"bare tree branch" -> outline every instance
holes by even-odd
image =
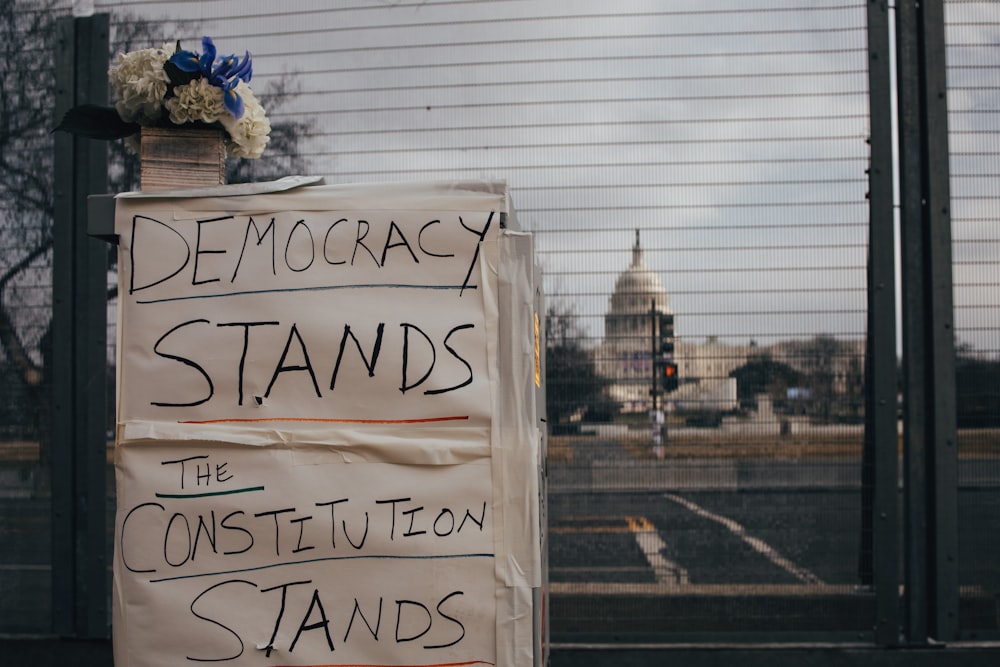
[[[7,358],[18,371],[26,384],[33,387],[41,384],[44,380],[43,371],[31,358],[27,351],[15,326],[8,307],[5,302],[6,289],[10,281],[51,249],[52,242],[50,238],[37,246],[18,262],[9,268],[0,278],[0,343],[3,347]]]

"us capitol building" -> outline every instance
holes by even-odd
[[[621,406],[622,412],[644,412],[652,406],[651,395],[653,318],[649,312],[672,314],[668,294],[658,274],[645,265],[638,229],[636,230],[630,266],[618,276],[605,318],[605,337],[594,352],[597,371],[608,383],[606,391],[610,399]],[[738,408],[736,379],[728,375],[751,359],[768,356],[801,371],[801,341],[793,341],[762,347],[755,344],[735,345],[724,343],[712,335],[700,343],[675,338],[673,361],[678,365],[679,389],[660,398],[673,409],[702,409],[728,411]],[[843,367],[834,370],[837,383],[845,385],[861,371],[856,367],[859,359],[863,359],[864,340],[846,343],[851,353],[834,362]],[[675,331],[683,329],[683,320],[676,320]]]

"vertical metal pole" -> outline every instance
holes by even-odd
[[[929,316],[926,322],[931,363],[930,375],[933,403],[929,415],[933,418],[932,447],[928,461],[932,483],[931,507],[932,543],[929,548],[935,580],[931,590],[932,627],[936,638],[945,641],[957,638],[958,631],[957,438],[955,391],[955,351],[952,267],[952,250],[946,66],[944,31],[944,0],[921,1],[924,75],[923,99],[925,112],[926,228],[928,290],[925,297]]]
[[[650,319],[650,326],[651,346],[650,351],[651,373],[651,388],[650,392],[652,399],[652,410],[651,419],[653,422],[653,429],[657,428],[653,416],[658,408],[658,400],[659,390],[657,374],[657,315],[655,305],[655,299],[651,299],[651,304],[649,313]]]
[[[901,252],[904,360],[904,421],[906,540],[906,570],[905,580],[908,640],[921,644],[931,637],[944,642],[958,635],[957,537],[957,479],[950,206],[943,10],[942,0],[926,0],[919,3],[910,1],[897,4],[897,51],[900,155]]]
[[[80,636],[90,638],[108,637],[110,591],[108,571],[110,541],[108,537],[107,500],[108,363],[107,356],[107,300],[108,244],[88,236],[88,195],[107,192],[108,147],[106,142],[82,139],[77,141],[74,208],[76,325],[78,329],[75,343],[76,368],[75,387],[81,456],[77,468],[81,500],[79,524],[82,561],[78,567],[80,595],[85,602],[79,629]],[[108,98],[109,16],[103,14],[79,19],[76,45],[77,61],[76,94],[80,102],[105,103]]]
[[[659,414],[660,407],[659,402],[660,391],[658,378],[657,351],[658,329],[658,321],[655,297],[650,302],[649,318],[651,347],[650,353],[651,386],[650,391],[652,408],[649,413],[649,418],[651,430],[651,437],[650,446],[655,456],[659,457],[662,453],[662,437],[660,433]]]
[[[107,146],[101,142],[60,135],[56,137],[53,306],[53,557],[53,630],[62,635],[99,639],[108,636],[108,552],[106,460],[107,400],[106,312],[107,248],[103,243],[87,236],[87,194],[104,192],[107,181]],[[104,104],[107,100],[108,16],[60,20],[57,31],[57,115],[74,105],[87,102]]]
[[[922,204],[920,90],[918,39],[915,4],[909,1],[897,4],[897,93],[898,99],[900,206],[900,239],[902,294],[904,429],[905,583],[904,591],[907,639],[914,644],[927,641],[927,564],[924,549],[928,536],[926,502],[927,484],[924,466],[927,436],[923,423],[926,383],[924,359],[923,302],[923,275]]]
[[[53,300],[51,402],[51,572],[53,632],[61,636],[73,636],[76,632],[75,609],[76,553],[74,499],[74,477],[75,449],[74,445],[73,364],[73,220],[74,208],[73,155],[74,137],[57,132],[54,136]],[[74,104],[75,46],[75,21],[71,18],[62,18],[56,24],[54,117],[58,118]]]
[[[864,521],[871,529],[871,572],[876,598],[875,642],[884,645],[898,644],[900,632],[899,595],[899,551],[898,470],[896,398],[896,326],[892,143],[891,72],[888,9],[886,0],[870,0],[868,8],[869,110],[871,125],[869,183],[868,334],[866,357],[867,391],[865,459],[869,488],[863,490],[871,504]]]

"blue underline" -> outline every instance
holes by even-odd
[[[494,553],[468,553],[466,554],[429,555],[368,555],[336,556],[269,564],[261,566],[222,571],[150,579],[148,583],[158,583],[181,580],[214,576],[229,575],[281,567],[316,563],[330,561],[359,560],[421,560],[471,558],[494,558]]]
[[[347,289],[366,289],[379,288],[402,289],[431,290],[475,290],[479,287],[475,285],[448,285],[396,284],[390,284],[376,283],[374,284],[360,284],[287,288],[279,288],[260,290],[252,290],[215,294],[179,296],[145,300],[136,300],[136,304],[149,304],[199,299],[207,299],[258,294],[285,293],[307,291],[323,291]]]

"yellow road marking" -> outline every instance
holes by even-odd
[[[584,516],[567,517],[556,521],[549,526],[549,532],[565,534],[584,533],[599,534],[612,533],[632,533],[649,531],[655,529],[653,525],[647,518],[640,516]]]

